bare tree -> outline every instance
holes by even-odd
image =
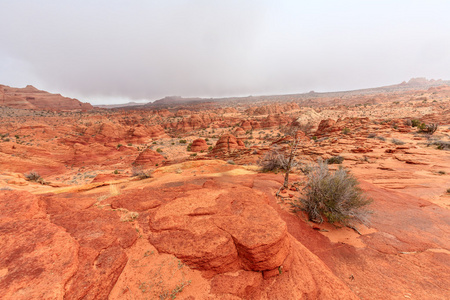
[[[297,125],[289,125],[281,130],[285,135],[285,136],[278,145],[274,146],[272,150],[264,156],[260,163],[265,171],[279,170],[284,170],[285,173],[283,186],[280,188],[288,188],[289,184],[289,176],[292,171],[298,164],[298,160],[296,159],[297,153],[301,145],[302,138],[303,136],[301,128]]]

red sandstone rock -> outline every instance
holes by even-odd
[[[269,128],[276,127],[281,125],[285,125],[291,122],[290,121],[287,117],[286,117],[282,115],[268,115],[267,118],[263,119],[261,123],[261,128]]]
[[[39,205],[38,198],[26,192],[0,191],[0,245],[1,249],[0,262],[0,298],[5,299],[62,299],[65,294],[65,284],[75,274],[78,264],[77,256],[79,245],[64,229],[49,222],[44,211]]]
[[[350,150],[352,151],[350,152],[357,153],[364,153],[373,152],[373,149],[371,149],[363,147],[358,147]]]
[[[298,110],[299,108],[298,104],[294,103],[287,103],[285,104],[275,104],[267,105],[255,108],[251,108],[246,111],[249,115],[262,115],[273,114],[277,114],[294,110]]]
[[[64,97],[59,94],[53,94],[39,90],[30,85],[24,88],[16,88],[0,85],[0,89],[2,90],[2,94],[3,101],[2,105],[16,108],[27,109],[50,110],[89,110],[93,109],[92,105],[88,103],[83,103],[76,99]]]
[[[234,132],[234,135],[237,137],[244,137],[245,135],[245,130],[241,129],[243,128],[237,127]]]
[[[231,153],[237,150],[245,148],[245,146],[242,141],[239,140],[234,136],[230,134],[226,134],[222,136],[221,136],[219,140],[217,142],[215,146],[212,150],[213,153]]]
[[[140,153],[133,163],[133,165],[140,166],[144,168],[155,166],[156,164],[160,164],[166,158],[159,153],[149,148],[146,149]]]
[[[192,142],[191,149],[192,152],[199,152],[208,150],[208,146],[205,140],[200,138],[198,139],[197,139]]]

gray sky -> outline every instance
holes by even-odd
[[[52,0],[0,0],[0,84],[22,87],[30,83],[38,88],[72,97],[95,104],[120,103],[145,99],[149,102],[169,95],[211,97],[259,95],[346,90],[394,84],[415,77],[450,79],[450,1],[385,1],[381,0],[335,1],[311,1],[175,0],[122,0],[86,1]]]

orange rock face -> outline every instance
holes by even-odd
[[[27,109],[3,107],[0,111],[0,299],[236,299],[446,299],[450,291],[449,207],[450,141],[449,117],[450,88],[444,87],[411,91],[406,83],[395,88],[395,93],[349,92],[226,99],[166,99],[159,105],[95,110],[86,112],[36,110],[32,94],[54,99],[31,87],[14,91],[7,87],[8,102]],[[289,203],[304,195],[300,184],[307,181],[302,168],[318,160],[328,160],[331,172],[341,167],[353,174],[366,194],[373,199],[370,228],[357,223],[355,228],[313,223],[302,212],[292,213]],[[289,188],[282,190],[283,172],[260,173],[258,163],[271,150],[287,153],[291,150],[293,137],[284,135],[292,123],[303,127],[296,135],[301,140],[295,156],[300,168],[291,169]],[[406,120],[440,123],[434,135],[421,133]],[[0,101],[5,90],[0,89]]]
[[[222,136],[221,136],[212,150],[213,153],[231,153],[237,150],[245,148],[245,146],[242,141],[239,140],[234,136],[230,134],[226,134]]]
[[[154,166],[161,163],[165,159],[164,156],[157,152],[148,148],[147,148],[139,154],[133,164],[137,166],[141,166],[145,168]]]
[[[192,142],[191,149],[192,152],[199,152],[208,150],[208,146],[205,140],[200,138],[201,139],[197,139]]]
[[[136,234],[128,224],[111,225],[116,215],[97,210],[85,211],[80,214],[77,209],[63,202],[49,198],[43,206],[37,197],[26,192],[2,191],[0,195],[0,205],[2,209],[0,225],[2,229],[2,236],[0,242],[2,249],[2,256],[0,260],[0,269],[3,273],[0,282],[0,296],[4,299],[52,299],[68,297],[78,298],[83,297],[102,298],[108,294],[125,264],[127,259],[121,247],[128,247],[136,240]],[[10,202],[13,197],[16,201]]]
[[[92,105],[88,103],[83,103],[76,99],[64,97],[59,94],[53,94],[39,90],[34,87],[29,85],[24,88],[14,88],[2,85],[0,85],[0,89],[2,90],[2,98],[4,101],[2,105],[15,108],[24,109],[53,110],[89,110],[93,109]]]

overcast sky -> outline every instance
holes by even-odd
[[[155,100],[169,95],[209,97],[260,95],[346,90],[394,84],[415,77],[450,79],[450,1],[384,1],[380,0],[336,1],[315,1],[184,0],[123,0],[85,1],[53,0],[0,0],[0,83],[21,88],[29,84],[39,88],[95,104],[120,103],[139,100]]]

